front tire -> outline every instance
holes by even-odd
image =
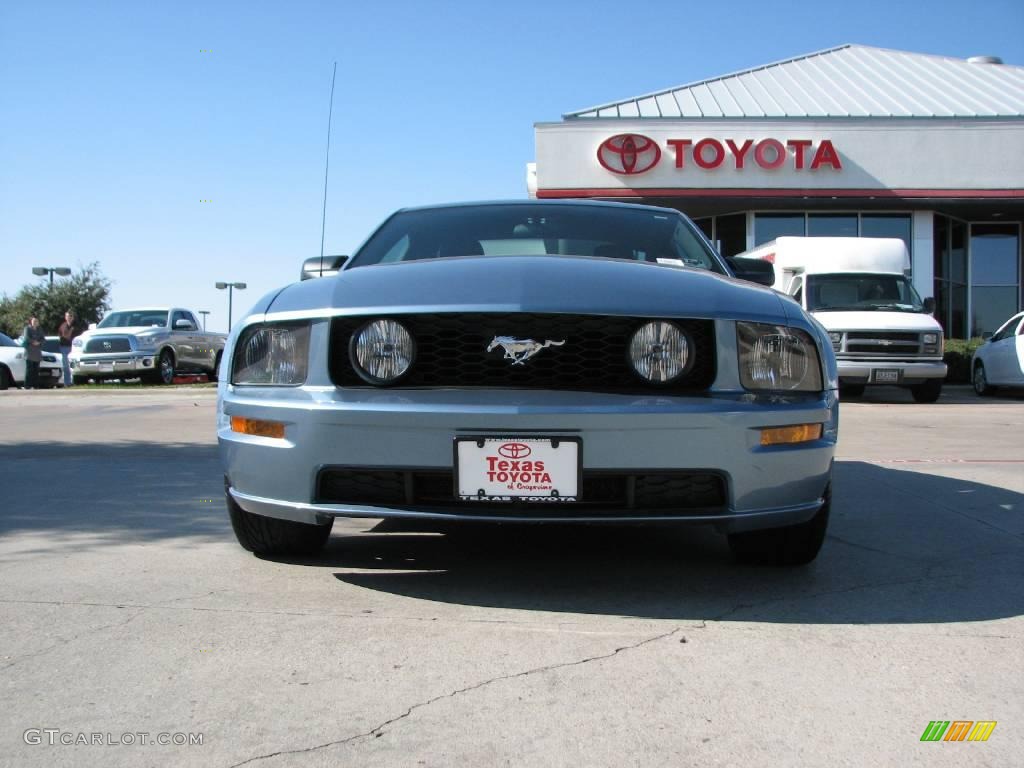
[[[824,503],[814,517],[803,523],[771,529],[731,534],[728,538],[730,548],[736,560],[742,563],[786,567],[803,566],[813,561],[819,553],[825,538],[830,513],[831,489],[829,485],[824,494]]]
[[[320,551],[328,539],[333,525],[333,519],[326,524],[319,525],[302,523],[267,517],[246,512],[226,492],[226,501],[233,530],[239,543],[244,549],[258,555],[314,555]]]
[[[941,394],[944,379],[928,379],[922,383],[914,386],[911,389],[914,401],[918,403],[934,403],[938,401]]]
[[[6,390],[14,384],[13,378],[7,368],[3,366],[0,366],[0,390]]]
[[[983,363],[977,362],[973,372],[972,380],[973,388],[977,395],[983,397],[993,395],[994,389],[988,382]]]
[[[159,355],[156,377],[157,384],[169,385],[173,384],[175,373],[175,363],[174,354],[168,349],[164,349]]]
[[[217,383],[219,374],[219,368],[221,364],[222,356],[222,352],[217,352],[215,357],[213,369],[207,376],[208,381]]]

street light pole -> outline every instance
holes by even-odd
[[[64,267],[32,267],[32,273],[38,276],[43,276],[49,274],[49,284],[52,289],[54,274],[62,276],[69,276],[71,272],[70,268]]]
[[[228,332],[230,332],[232,323],[232,311],[233,291],[234,289],[243,290],[247,287],[247,284],[243,282],[235,282],[231,283],[225,282],[216,282],[215,287],[222,290],[227,288],[229,299],[229,313]]]
[[[206,330],[206,326],[207,316],[211,312],[207,310],[199,310],[198,313],[202,315],[203,327],[204,333]]]

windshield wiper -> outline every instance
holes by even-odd
[[[866,307],[861,305],[839,305],[837,306],[821,306],[813,309],[810,311],[872,311],[876,308],[873,306]]]
[[[884,304],[876,305],[875,308],[881,310],[891,310],[911,312],[922,312],[924,307],[916,307],[910,304],[896,303],[890,303],[888,304]]]

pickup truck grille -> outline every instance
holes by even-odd
[[[84,352],[90,354],[118,353],[131,351],[131,346],[128,337],[101,337],[88,340],[85,345]]]
[[[482,313],[451,314],[388,315],[404,324],[415,339],[418,353],[409,374],[398,385],[402,387],[462,387],[521,388],[581,391],[642,392],[662,391],[675,393],[704,391],[713,383],[716,371],[716,351],[713,320],[671,319],[689,333],[693,343],[693,366],[683,378],[667,386],[655,387],[646,383],[633,372],[627,358],[627,346],[633,331],[652,318],[550,314]],[[368,387],[349,362],[349,344],[354,332],[373,317],[342,317],[332,320],[330,363],[331,378],[337,386]],[[538,340],[566,340],[566,345],[543,350],[524,364],[512,366],[499,348],[487,353],[488,344],[498,335]]]
[[[936,357],[938,353],[929,348],[926,353],[920,333],[903,331],[880,331],[848,331],[843,333],[842,342],[835,350],[839,358],[893,360],[921,357]]]

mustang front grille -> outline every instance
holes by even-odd
[[[653,385],[640,379],[632,370],[628,357],[628,344],[635,329],[655,318],[548,314],[445,314],[387,315],[404,324],[416,341],[416,358],[399,387],[479,387],[553,389],[558,390],[644,392],[658,391],[691,392],[706,390],[714,381],[716,370],[716,350],[712,320],[669,319],[690,334],[694,364],[686,375],[666,386]],[[331,330],[330,374],[335,385],[349,387],[369,387],[352,367],[348,350],[353,333],[373,317],[335,317]],[[495,337],[530,339],[540,343],[556,342],[517,364],[500,344],[488,352]]]
[[[459,513],[488,515],[521,512],[530,516],[590,516],[604,514],[612,515],[626,511],[637,513],[669,515],[724,512],[726,503],[726,481],[719,473],[701,470],[631,472],[584,470],[579,502],[561,505],[552,505],[524,502],[487,502],[463,501],[455,497],[453,472],[449,470],[415,469],[400,470],[351,467],[328,467],[319,472],[315,502],[325,503],[395,507],[412,507],[425,511],[450,509]]]

